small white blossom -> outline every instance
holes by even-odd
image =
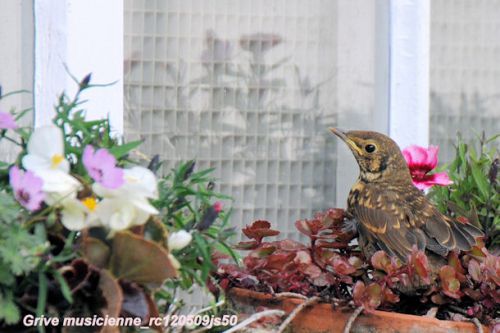
[[[179,250],[185,247],[190,243],[192,239],[192,235],[188,232],[184,230],[180,230],[169,235],[168,242],[168,246],[170,250]]]

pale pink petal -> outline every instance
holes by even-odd
[[[16,189],[20,187],[21,185],[21,174],[20,170],[17,166],[13,166],[9,171],[10,184],[13,189]]]
[[[31,171],[24,172],[20,170],[16,165],[9,170],[10,184],[13,190],[15,198],[20,204],[30,211],[34,211],[39,209],[44,199],[45,195],[42,191],[43,182],[42,179],[36,176]]]
[[[17,127],[17,125],[14,118],[10,113],[4,112],[0,112],[0,129],[16,129]]]
[[[425,148],[418,146],[415,145],[410,147],[410,153],[412,156],[412,160],[413,164],[421,165],[425,165],[427,160],[427,151]]]
[[[96,149],[90,145],[85,148],[83,156],[83,163],[89,175],[97,182],[107,188],[115,189],[124,184],[124,171],[120,168],[116,167],[116,158],[104,148]]]
[[[402,151],[403,156],[405,159],[408,165],[412,165],[413,164],[412,162],[412,158],[411,154],[408,149],[409,148],[407,148]]]
[[[94,157],[95,161],[99,161],[99,165],[107,167],[114,167],[116,164],[116,158],[105,149],[100,149],[96,152]]]
[[[124,174],[123,169],[112,166],[114,167],[112,168],[102,170],[105,171],[102,178],[101,184],[105,187],[109,188],[110,189],[114,189],[118,188],[122,186],[124,182]]]
[[[92,158],[94,154],[95,149],[90,145],[87,145],[84,150],[82,158],[82,161],[85,167],[88,168],[92,163]]]
[[[426,164],[432,169],[433,169],[437,166],[438,162],[438,157],[439,147],[437,146],[429,146],[429,147],[427,150],[427,159]]]
[[[445,186],[449,185],[453,183],[445,172],[440,172],[442,173],[436,173],[428,176],[431,178],[427,179],[426,178],[426,182],[432,185],[436,185]]]
[[[428,182],[423,181],[419,181],[413,180],[413,182],[414,186],[418,188],[418,189],[423,191],[427,189],[433,186],[426,183]]]

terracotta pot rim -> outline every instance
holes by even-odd
[[[462,329],[467,332],[472,329],[472,333],[476,331],[476,328],[474,324],[470,322],[465,322],[442,320],[435,318],[421,316],[408,314],[378,310],[375,310],[370,313],[362,315],[368,317],[378,317],[384,319],[384,321],[415,321],[429,325],[442,325],[451,326]],[[272,294],[245,289],[233,287],[228,292],[229,295],[237,298],[243,301],[248,300],[258,301],[277,305],[287,303],[292,304],[295,306],[305,301],[299,298],[288,297],[280,299],[275,298]],[[325,311],[336,311],[346,313],[354,311],[353,309],[348,310],[340,309],[333,309],[331,303],[319,303],[314,305],[314,307],[318,307]],[[489,329],[483,325],[484,332],[489,332]]]

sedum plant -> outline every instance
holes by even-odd
[[[357,235],[345,228],[349,223],[341,209],[332,209],[317,214],[313,219],[296,221],[295,225],[298,231],[310,238],[308,244],[287,239],[271,241],[267,238],[279,235],[279,231],[272,229],[268,221],[256,221],[242,230],[243,234],[251,240],[238,243],[237,248],[249,252],[243,259],[243,265],[220,263],[216,275],[220,286],[226,290],[235,287],[270,293],[293,292],[309,297],[318,296],[325,302],[332,303],[336,308],[345,309],[354,306],[360,307],[369,312],[378,309],[420,315],[424,315],[433,308],[437,308],[437,317],[441,319],[462,320],[466,317],[477,318],[486,324],[494,325],[500,313],[500,258],[490,253],[480,244],[467,253],[450,253],[445,263],[437,271],[433,270],[425,253],[415,248],[404,265],[399,259],[390,257],[383,251],[378,251],[370,258],[363,257],[357,245],[352,241]]]

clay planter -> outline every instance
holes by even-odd
[[[475,333],[479,331],[473,323],[446,321],[432,318],[381,311],[377,311],[373,314],[362,314],[355,320],[350,333],[416,333],[420,332],[429,333]],[[330,333],[343,332],[346,323],[353,311],[335,310],[330,304],[320,303],[303,309],[295,318],[289,327],[287,332],[300,333]],[[290,314],[303,300],[295,298],[287,298],[279,301],[271,295],[243,289],[234,288],[229,291],[228,296],[236,310],[241,313],[254,314],[258,306],[263,306],[272,309],[280,309]],[[491,332],[488,328],[483,326],[484,333]]]

